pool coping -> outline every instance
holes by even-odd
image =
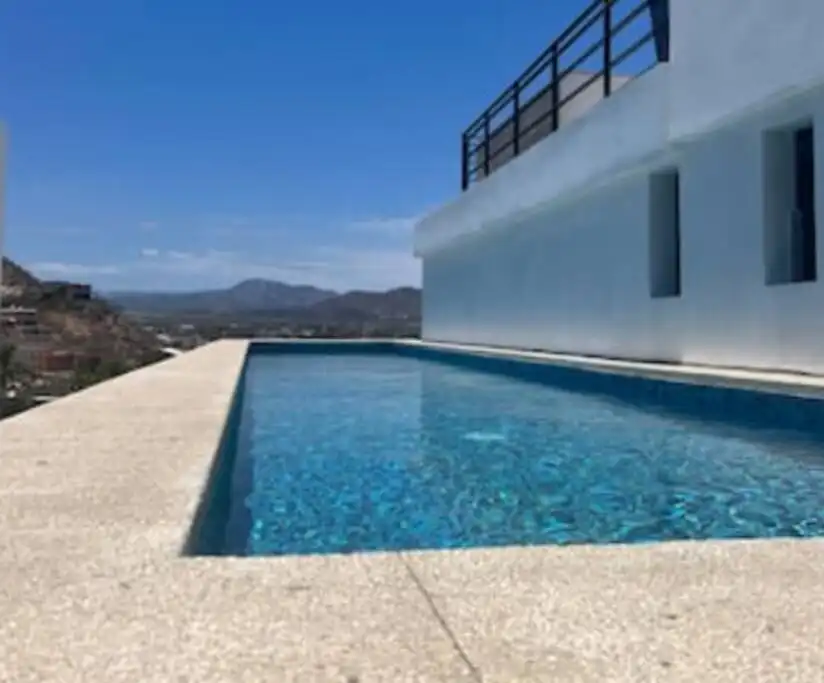
[[[309,680],[535,681],[740,680],[806,681],[824,679],[824,539],[669,543],[646,546],[576,546],[280,558],[181,558],[179,554],[204,492],[250,342],[234,340],[213,343],[0,422],[0,572],[0,680],[28,681]],[[334,342],[401,344],[569,363],[577,367],[643,374],[653,368],[640,364],[406,340],[333,340]],[[795,377],[791,383],[767,373],[711,370],[711,377],[752,386],[823,388],[824,378]],[[668,378],[703,377],[708,371],[655,367]],[[253,340],[257,343],[315,343],[311,340]]]
[[[402,345],[469,353],[476,355],[536,362],[594,372],[716,387],[733,388],[815,398],[824,398],[824,376],[773,370],[763,370],[678,363],[643,361],[515,349],[477,345],[411,340],[402,340]]]

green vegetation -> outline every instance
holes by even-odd
[[[4,397],[14,374],[14,357],[16,350],[15,345],[9,342],[0,342],[0,391]]]
[[[0,341],[0,419],[7,417],[27,409],[31,406],[30,397],[24,394],[10,391],[12,383],[20,373],[21,367],[16,363],[15,356],[17,349],[15,345],[7,341]]]

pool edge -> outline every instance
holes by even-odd
[[[247,368],[251,352],[251,344],[247,343],[224,418],[219,439],[211,458],[205,478],[201,485],[193,513],[190,519],[184,539],[178,551],[178,556],[182,558],[225,556],[223,539],[216,539],[213,534],[220,529],[225,529],[225,523],[216,523],[215,518],[225,520],[226,514],[219,506],[229,502],[223,499],[230,493],[222,491],[222,485],[228,485],[231,490],[231,475],[236,459],[239,420],[243,405],[243,390]]]
[[[339,353],[390,354],[438,361],[494,374],[500,374],[582,393],[602,395],[628,403],[641,410],[661,410],[671,415],[699,420],[711,426],[716,422],[760,429],[762,418],[769,429],[794,430],[812,433],[811,425],[824,425],[818,418],[824,408],[820,395],[799,395],[785,389],[783,384],[772,385],[772,391],[764,392],[750,383],[717,381],[707,382],[666,373],[645,373],[631,369],[604,367],[595,362],[561,359],[542,354],[505,349],[473,348],[408,340],[386,339],[354,339],[340,340],[320,338],[308,340],[274,339],[255,339],[248,344],[232,400],[232,407],[225,424],[219,455],[214,459],[195,521],[183,554],[189,556],[246,557],[245,551],[227,548],[226,537],[230,524],[221,510],[231,509],[238,458],[238,442],[242,429],[238,423],[242,417],[244,384],[250,358],[261,355],[318,354],[322,355]],[[716,408],[716,397],[730,414],[710,420],[701,414],[704,407]],[[754,403],[769,401],[772,408],[765,415],[752,410]],[[693,398],[677,404],[671,398],[685,393]],[[569,387],[569,383],[577,383],[583,376],[585,386]],[[812,410],[797,410],[798,404],[808,404]],[[529,377],[530,369],[541,368],[534,377]],[[491,367],[479,368],[483,361],[489,361]],[[223,505],[214,501],[222,497],[227,498]],[[210,516],[218,523],[210,529]],[[821,435],[823,430],[816,429],[814,434]],[[385,548],[375,552],[392,552]]]

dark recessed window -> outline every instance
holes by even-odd
[[[766,284],[781,284],[816,281],[817,277],[817,246],[816,231],[814,130],[811,123],[787,129],[769,131],[765,137],[764,164],[765,254]]]
[[[653,298],[676,297],[681,296],[681,247],[680,224],[680,181],[678,171],[674,169],[653,173],[650,178],[650,201],[649,224],[650,229],[649,252],[650,293]]]

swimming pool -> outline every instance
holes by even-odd
[[[625,543],[693,539],[824,535],[824,402],[814,399],[605,374],[530,362],[385,344],[253,344],[204,506],[208,507],[193,554],[274,555],[536,544]]]

